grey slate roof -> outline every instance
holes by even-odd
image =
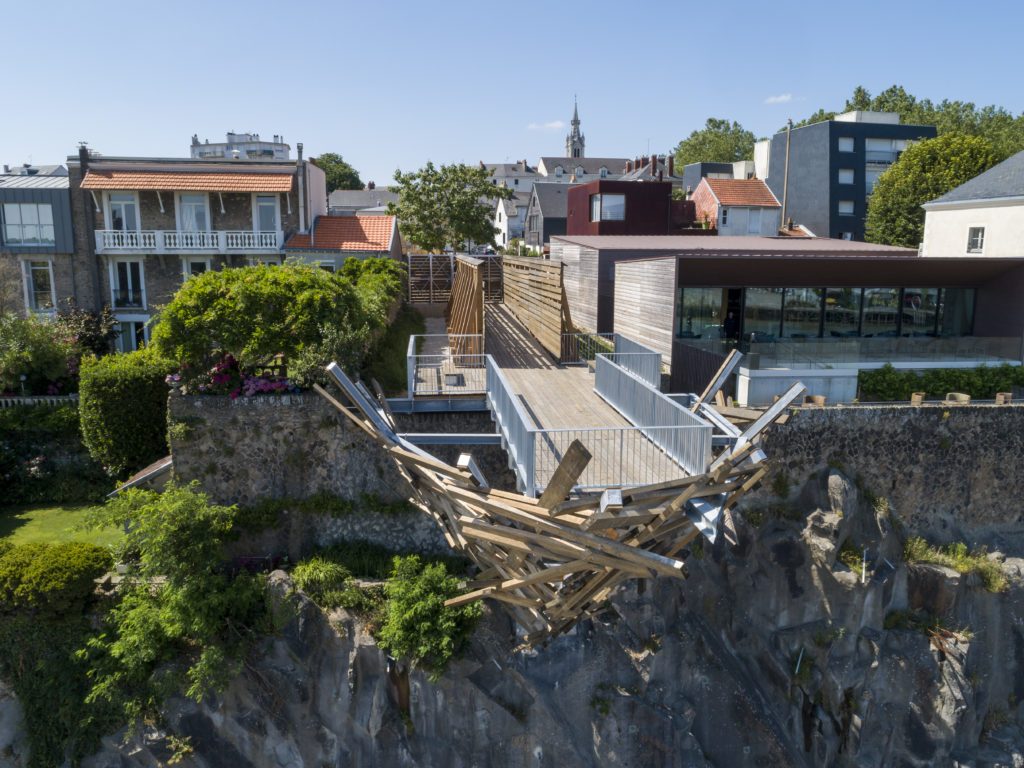
[[[506,216],[513,217],[517,215],[517,209],[528,207],[531,195],[530,193],[520,193],[516,192],[513,198],[499,201]]]
[[[328,207],[349,208],[370,208],[385,205],[390,202],[398,203],[398,194],[390,191],[385,188],[378,188],[371,190],[335,190],[329,194]]]
[[[925,204],[926,207],[937,204],[986,200],[1013,197],[1024,197],[1024,151],[1021,151],[999,164],[959,186],[937,199]]]
[[[533,185],[540,213],[546,218],[567,218],[567,211],[568,189],[573,185],[553,182],[538,182]]]
[[[610,158],[588,157],[580,158],[556,157],[542,157],[541,161],[549,176],[554,176],[556,166],[561,166],[565,174],[571,175],[577,167],[582,167],[585,174],[590,175],[598,175],[602,167],[606,167],[609,177],[617,177],[623,174],[627,160],[626,158]]]
[[[8,188],[29,189],[69,189],[69,177],[65,175],[24,175],[6,174],[0,176],[0,189]]]

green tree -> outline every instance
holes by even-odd
[[[942,195],[993,166],[999,160],[990,143],[982,137],[947,134],[937,138],[913,144],[901,155],[899,160],[880,176],[869,201],[866,223],[866,241],[906,247],[916,247],[922,241],[924,214],[921,205]]]
[[[325,153],[317,157],[311,158],[310,161],[325,172],[328,195],[336,189],[348,190],[360,190],[364,187],[358,172],[337,153]]]
[[[807,118],[794,123],[793,127],[798,128],[803,126],[825,121],[833,119],[837,113],[822,109],[819,110]],[[778,132],[784,132],[786,127],[782,127]]]
[[[732,162],[741,160],[752,159],[755,137],[753,133],[746,130],[736,121],[730,123],[727,119],[708,118],[704,128],[694,131],[685,139],[679,142],[674,151],[677,165],[681,167],[694,162]]]
[[[421,248],[432,253],[441,252],[447,246],[457,249],[466,248],[470,242],[481,244],[492,243],[497,229],[493,226],[494,202],[500,199],[509,199],[514,195],[510,188],[491,184],[487,168],[462,164],[444,165],[437,168],[429,161],[422,169],[409,173],[396,172],[394,177],[399,195],[399,204],[389,203],[388,214],[398,215],[403,236]]]

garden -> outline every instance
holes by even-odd
[[[7,396],[79,394],[77,401],[0,408],[0,476],[4,489],[0,520],[0,674],[13,688],[24,708],[33,766],[75,763],[95,749],[99,737],[129,723],[159,722],[162,703],[172,694],[201,699],[226,685],[279,619],[268,611],[265,576],[229,559],[225,546],[240,536],[275,523],[276,515],[212,503],[198,486],[169,485],[161,492],[132,489],[103,504],[102,499],[119,481],[167,452],[167,400],[170,387],[190,395],[242,398],[293,393],[324,381],[324,366],[333,359],[351,372],[378,378],[387,391],[404,387],[404,354],[410,333],[422,333],[423,318],[401,303],[405,274],[395,261],[372,259],[347,262],[336,274],[300,264],[207,272],[188,281],[162,311],[148,347],[128,354],[110,354],[116,326],[109,314],[91,315],[70,308],[51,319],[0,317],[0,387]],[[294,568],[295,583],[326,611],[345,607],[365,620],[383,648],[406,663],[437,675],[465,642],[479,613],[479,605],[448,610],[443,601],[458,592],[466,562],[455,558],[422,559],[362,542],[345,542],[312,555]],[[95,581],[120,563],[117,589],[96,591]],[[338,501],[313,496],[301,503],[314,506]]]

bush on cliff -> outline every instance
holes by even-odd
[[[80,386],[80,416],[83,441],[92,457],[102,464],[110,475],[120,477],[146,466],[167,453],[167,408],[168,388],[164,378],[174,369],[174,364],[150,348],[125,354],[83,359]]]
[[[998,392],[1010,392],[1016,387],[1024,386],[1024,367],[1004,365],[959,369],[931,369],[921,372],[910,370],[897,370],[889,363],[878,369],[859,371],[858,384],[862,401],[892,401],[909,400],[912,393],[921,391],[931,398],[941,398],[951,391],[965,393],[976,399],[991,399]]]

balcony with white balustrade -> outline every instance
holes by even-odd
[[[183,254],[187,253],[218,254],[258,252],[263,253],[280,251],[284,242],[284,233],[280,231],[228,231],[222,230],[206,231],[158,230],[96,230],[96,253],[101,254],[124,253],[167,254]]]

